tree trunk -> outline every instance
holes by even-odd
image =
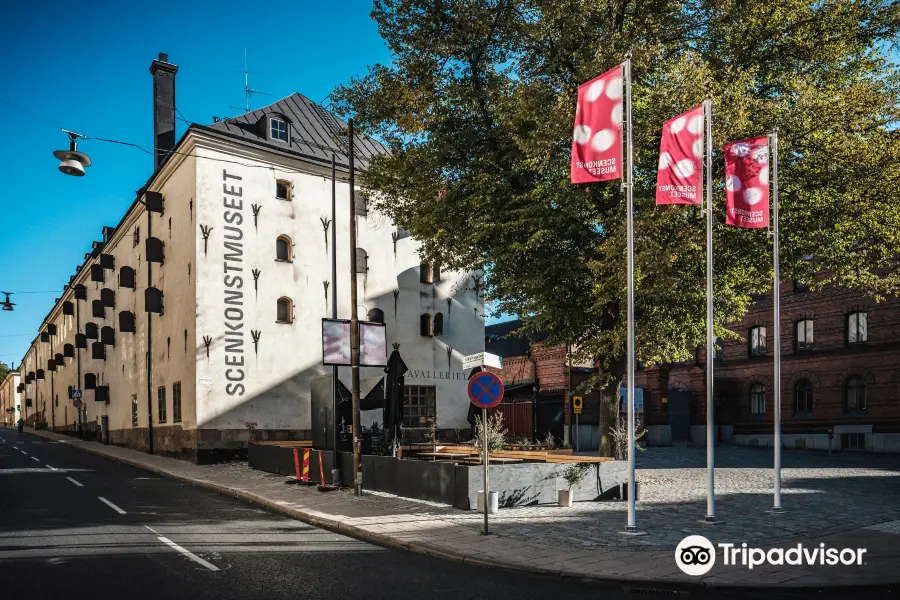
[[[626,360],[624,357],[611,362],[611,381],[599,391],[600,401],[600,417],[599,421],[600,435],[599,455],[616,458],[616,450],[612,431],[619,418],[619,390],[625,376]]]

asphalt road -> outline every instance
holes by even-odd
[[[648,598],[668,596],[645,589],[632,593],[620,587],[542,577],[465,565],[369,544],[313,527],[237,500],[73,449],[64,443],[50,442],[27,434],[19,438],[15,430],[0,428],[0,598],[69,600],[107,598],[275,599],[286,598],[507,600],[586,598]],[[689,592],[681,598],[776,597],[771,594],[733,594]]]

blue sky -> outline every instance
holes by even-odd
[[[305,1],[268,7],[229,0],[163,4],[131,0],[76,3],[53,0],[36,5],[19,1],[5,4],[0,30],[0,47],[5,58],[0,100],[3,141],[0,145],[0,177],[3,187],[0,221],[0,290],[14,292],[15,312],[0,312],[0,361],[18,363],[58,293],[23,294],[61,289],[105,224],[114,226],[152,171],[152,156],[132,148],[85,140],[79,146],[94,162],[83,179],[58,173],[52,151],[68,146],[60,127],[97,137],[117,139],[152,148],[151,79],[147,68],[160,51],[178,65],[176,105],[187,120],[203,123],[244,112],[233,107],[244,107],[243,76],[245,46],[251,72],[251,86],[273,94],[255,97],[252,106],[261,106],[297,91],[316,101],[324,101],[335,85],[365,72],[368,65],[391,60],[370,16],[371,0],[347,0],[339,4]],[[178,122],[179,137],[187,124]]]

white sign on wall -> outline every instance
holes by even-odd
[[[323,364],[335,366],[349,366],[351,349],[351,322],[347,320],[322,319]],[[387,365],[386,338],[385,325],[380,323],[360,322],[360,366],[383,366]]]
[[[497,355],[485,352],[483,352],[465,356],[463,360],[463,370],[465,370],[480,366],[484,366],[496,368],[502,368],[502,358]]]

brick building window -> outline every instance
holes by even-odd
[[[181,412],[181,382],[177,382],[173,384],[172,402],[173,400],[173,423],[180,423],[182,419]]]
[[[807,319],[796,322],[795,326],[795,350],[807,350],[812,348],[814,343],[814,322],[810,319]]]
[[[166,394],[166,390],[165,386],[160,386],[158,389],[158,423],[165,423],[167,420],[167,411]]]
[[[436,415],[436,386],[405,386],[406,403],[404,404],[403,415],[403,425],[406,427],[425,427]]]
[[[754,383],[750,389],[750,411],[751,415],[765,415],[765,386],[761,383]]]
[[[847,379],[845,386],[845,412],[866,411],[866,384],[863,378],[858,375],[853,375]]]
[[[802,379],[795,384],[794,389],[794,415],[811,414],[813,409],[813,387],[811,382],[806,379]]]
[[[131,407],[132,427],[138,427],[138,402],[136,394],[132,394],[131,398],[131,402],[132,406]]]
[[[749,352],[751,356],[760,356],[766,354],[766,327],[760,326],[749,329]]]
[[[724,360],[724,338],[720,337],[717,337],[715,343],[713,354],[714,361],[720,361]]]
[[[847,326],[847,339],[849,344],[862,343],[867,342],[867,313],[863,312],[855,312],[848,315]]]

